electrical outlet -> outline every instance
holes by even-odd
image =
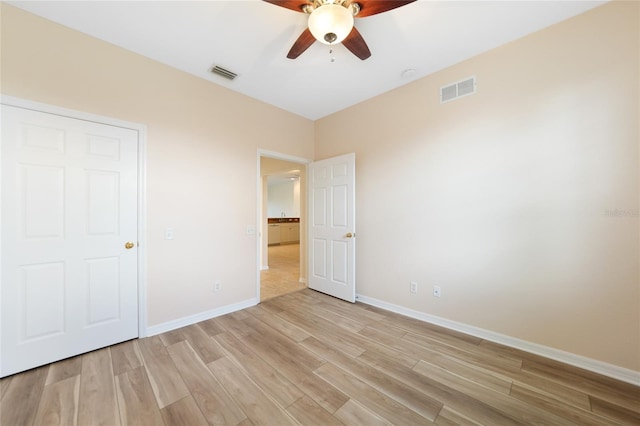
[[[221,288],[221,282],[220,280],[216,280],[214,283],[214,292],[219,292]]]
[[[418,283],[414,281],[411,281],[410,284],[410,293],[413,294],[417,294],[418,290]]]
[[[174,236],[174,233],[173,228],[166,228],[165,233],[165,239],[168,240],[173,240]]]
[[[441,297],[441,287],[436,285],[434,285],[433,288],[433,296],[436,297]]]

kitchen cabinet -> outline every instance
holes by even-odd
[[[280,223],[280,243],[295,243],[299,242],[300,238],[300,227],[299,223]]]
[[[268,245],[299,243],[300,239],[300,224],[297,218],[293,219],[290,218],[278,219],[277,223],[276,220],[270,218],[268,224],[267,233]]]
[[[268,245],[280,244],[281,240],[281,233],[280,224],[268,224]]]

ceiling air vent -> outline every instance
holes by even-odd
[[[470,95],[476,93],[476,80],[475,76],[456,82],[440,88],[440,97],[441,103],[448,102],[458,98]]]
[[[225,78],[230,80],[234,80],[237,76],[237,74],[233,72],[221,67],[216,65],[211,70],[212,73],[219,75]]]

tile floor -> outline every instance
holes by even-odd
[[[306,284],[300,283],[300,259],[300,244],[286,244],[284,245],[276,245],[268,247],[268,259],[269,269],[261,272],[261,301],[267,300],[281,295],[306,288]]]

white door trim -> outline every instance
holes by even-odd
[[[262,190],[261,157],[267,157],[292,162],[299,163],[306,168],[308,164],[312,162],[312,160],[307,158],[299,157],[268,150],[258,149],[257,152],[257,176],[256,180],[257,184],[256,227],[257,232],[256,233],[256,268],[257,272],[256,279],[256,300],[260,303],[261,291],[261,252],[262,248],[261,246],[262,236],[258,233],[261,228],[262,214]],[[308,283],[308,274],[306,280]],[[305,212],[305,216],[309,213]]]
[[[138,338],[147,337],[147,309],[146,286],[146,269],[147,265],[146,250],[146,126],[141,124],[75,110],[0,94],[0,103],[6,105],[87,121],[134,130],[138,132],[138,241],[139,245],[137,250],[138,260]],[[0,310],[2,305],[0,299]]]

